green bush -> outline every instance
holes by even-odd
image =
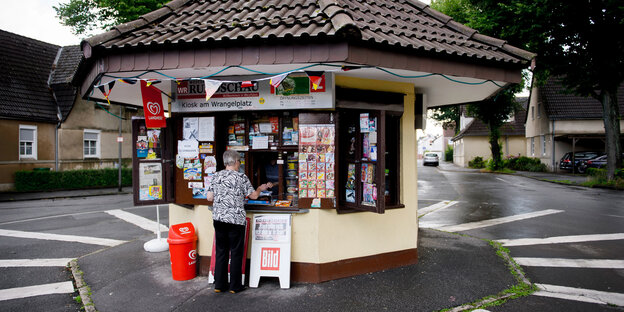
[[[478,156],[477,155],[474,159],[468,162],[468,166],[471,168],[482,169],[480,168],[485,168],[487,164],[483,159],[482,157]]]
[[[503,161],[503,166],[508,169],[521,171],[542,172],[547,172],[547,166],[541,162],[539,158],[532,158],[524,156],[518,157],[509,157]]]
[[[105,187],[113,187],[118,186],[118,169],[98,169],[94,170],[49,171],[19,171],[15,173],[15,189],[20,192],[77,189]],[[122,168],[122,186],[128,186],[132,185],[132,171],[128,168]]]
[[[453,161],[453,146],[448,145],[445,151],[445,161]]]

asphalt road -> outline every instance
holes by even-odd
[[[105,250],[118,243],[140,239],[145,240],[150,236],[156,237],[156,210],[155,206],[133,207],[131,195],[112,195],[91,197],[48,200],[37,200],[0,203],[0,275],[0,311],[79,311],[81,306],[74,299],[76,295],[71,284],[71,273],[64,267],[70,259]],[[143,227],[126,221],[119,217],[119,209],[122,216],[131,216],[144,221]],[[168,207],[163,205],[160,209],[161,224],[168,224]],[[153,230],[148,230],[150,222],[154,223]],[[164,232],[163,237],[168,233]]]
[[[491,311],[603,311],[623,310],[612,305],[600,304],[606,302],[624,307],[624,192],[604,189],[595,189],[550,183],[514,175],[491,174],[459,170],[448,165],[440,167],[418,167],[420,227],[458,233],[501,242],[524,271],[531,282],[537,284],[542,290],[531,296],[511,301],[501,306],[487,308]]]

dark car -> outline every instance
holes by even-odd
[[[607,155],[606,154],[587,160],[583,160],[579,166],[578,171],[582,173],[586,171],[589,168],[605,168],[607,165]],[[624,154],[622,154],[622,159],[624,159]]]
[[[573,168],[575,172],[584,173],[586,168],[581,168],[580,164],[584,161],[595,158],[604,154],[603,152],[593,151],[583,151],[579,152],[574,152],[574,166],[572,163],[573,159],[572,158],[572,152],[567,152],[561,159],[559,163],[559,168],[565,170],[570,170],[571,172]]]

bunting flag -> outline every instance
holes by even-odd
[[[122,78],[118,79],[118,80],[125,83],[134,85],[139,80],[136,78]]]
[[[164,114],[164,106],[162,100],[161,90],[154,86],[148,85],[148,81],[144,80],[141,80],[141,92],[143,103],[144,112],[145,118],[145,123],[147,128],[162,128],[166,127],[166,120]]]
[[[353,66],[343,65],[342,67],[341,65],[341,70],[344,71],[348,71],[363,68],[360,66]]]
[[[161,82],[160,80],[152,79],[148,79],[150,80],[145,80],[148,87],[152,85],[152,84],[156,84]]]
[[[324,72],[322,71],[305,71],[309,78],[314,90],[317,90],[322,81],[322,79]]]
[[[115,84],[115,80],[112,80],[105,84],[102,84],[96,87],[102,92],[102,93],[107,100],[107,101],[110,106],[110,103],[109,96]],[[108,86],[108,92],[106,92],[106,86]]]
[[[253,87],[254,83],[251,81],[242,81],[241,84],[241,88],[244,88]]]
[[[279,86],[284,79],[288,76],[288,73],[287,73],[276,76],[270,78],[270,85],[274,87],[275,88],[279,87]]]
[[[206,101],[208,101],[212,96],[219,88],[222,83],[221,81],[215,80],[204,79],[206,96]]]

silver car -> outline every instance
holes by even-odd
[[[438,154],[434,153],[425,153],[423,161],[423,165],[429,165],[438,166],[439,164],[439,158]]]

